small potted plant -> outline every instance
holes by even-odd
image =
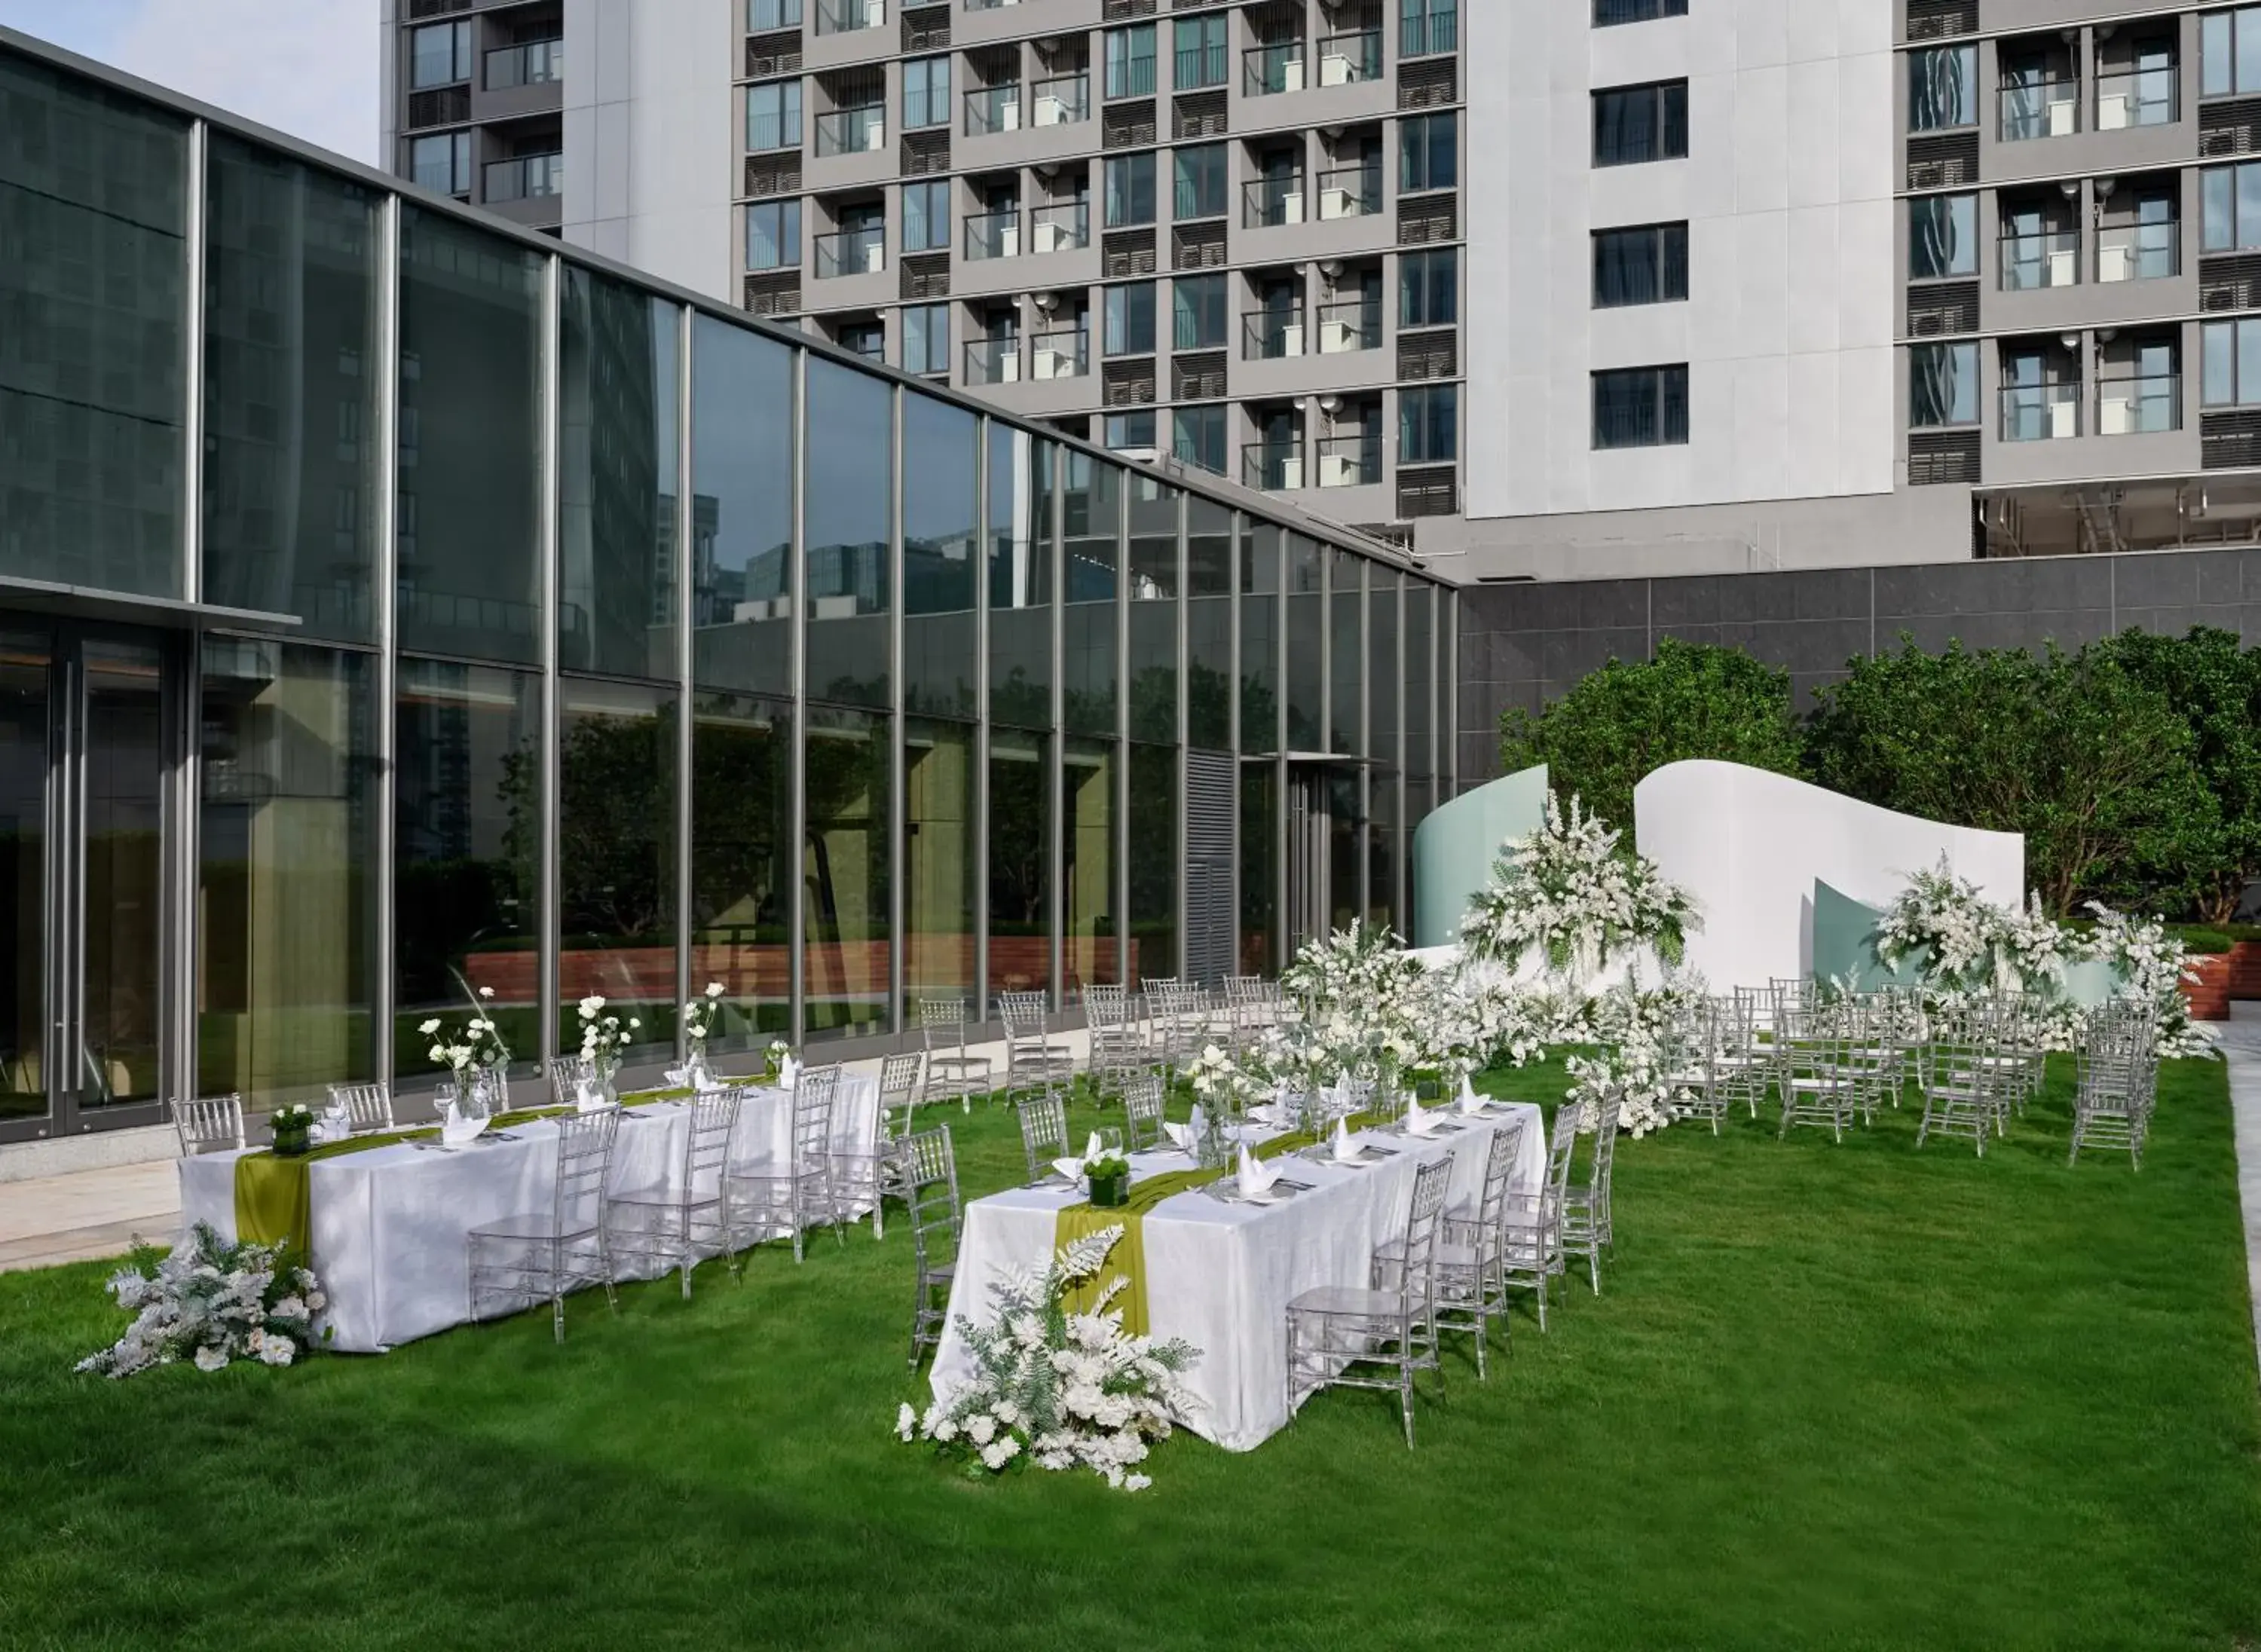
[[[305,1103],[293,1103],[276,1109],[269,1117],[274,1153],[279,1156],[297,1156],[305,1154],[310,1149],[311,1132],[315,1116],[312,1107]]]
[[[1126,1204],[1129,1193],[1130,1167],[1127,1159],[1117,1151],[1109,1150],[1086,1161],[1084,1168],[1090,1195],[1090,1202],[1095,1207],[1115,1208]]]

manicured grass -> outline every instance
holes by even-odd
[[[1153,1490],[1127,1498],[1080,1474],[970,1483],[889,1432],[907,1378],[908,1236],[756,1256],[742,1289],[709,1266],[687,1306],[669,1283],[573,1303],[566,1346],[553,1347],[546,1313],[434,1339],[381,1359],[326,1358],[293,1372],[169,1370],[115,1384],[69,1375],[68,1363],[118,1329],[93,1266],[0,1277],[0,1646],[262,1647],[1300,1648],[2214,1648],[2261,1639],[2261,1423],[2222,1068],[2186,1063],[2166,1074],[2152,1150],[2140,1175],[2105,1154],[2065,1167],[2067,1073],[2011,1138],[1982,1162],[1952,1146],[1916,1150],[1907,1112],[1841,1146],[1739,1118],[1723,1139],[1685,1126],[1619,1151],[1619,1253],[1598,1301],[1576,1283],[1543,1338],[1525,1311],[1488,1385],[1458,1356],[1410,1454],[1382,1396],[1328,1394],[1262,1450],[1235,1457],[1182,1437],[1157,1454]],[[1016,1179],[1020,1150],[1008,1115],[951,1113],[969,1194]],[[1542,1099],[1561,1093],[1559,1071],[1492,1074],[1486,1088]]]

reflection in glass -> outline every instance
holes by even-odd
[[[1153,977],[1174,978],[1179,974],[1177,930],[1179,757],[1175,748],[1134,743],[1130,747],[1130,820],[1137,824],[1129,836],[1130,981],[1134,986]]]
[[[163,876],[166,780],[162,656],[154,645],[90,640],[83,645],[85,746],[83,785],[83,1060],[77,1084],[81,1108],[154,1100],[159,1095],[162,1019],[160,998],[165,937]]]
[[[997,727],[991,731],[989,752],[988,890],[988,993],[1049,989],[1052,952],[1048,900],[1052,809],[1048,736]]]
[[[808,710],[806,765],[807,835],[800,871],[806,895],[804,1033],[872,1033],[885,1031],[888,1019],[890,960],[889,852],[890,722],[885,716],[813,707]]]
[[[1064,796],[1063,985],[1070,995],[1087,985],[1112,983],[1120,980],[1116,911],[1116,748],[1112,742],[1071,738],[1064,750]]]
[[[400,647],[529,664],[540,659],[542,416],[538,385],[542,360],[542,257],[501,239],[435,214],[405,207],[400,215],[398,598]]]
[[[7,458],[0,480],[0,569],[25,577],[163,596],[182,594],[182,428],[185,416],[186,122],[128,95],[111,93],[70,75],[10,54],[0,69],[0,435]]]
[[[419,1024],[437,1016],[455,1032],[475,1007],[484,1002],[514,1058],[513,1072],[531,1072],[540,1055],[539,849],[542,801],[539,679],[495,668],[405,658],[399,662],[396,736],[396,1072],[407,1075],[435,1070]]]
[[[1065,720],[1071,731],[1111,736],[1116,725],[1118,661],[1116,607],[1121,565],[1122,471],[1081,453],[1065,452],[1063,544],[1066,602],[1064,616]]]
[[[712,317],[695,315],[693,320],[692,413],[694,679],[704,686],[776,694],[792,692],[790,638],[793,492],[793,352],[789,347]]]
[[[1324,675],[1326,616],[1322,592],[1322,554],[1317,545],[1292,534],[1288,536],[1287,619],[1287,739],[1289,751],[1309,752],[1325,750],[1324,724],[1327,685]]]
[[[204,599],[215,604],[298,615],[298,637],[370,641],[373,636],[377,487],[377,197],[372,190],[214,133],[208,155],[205,311]]]
[[[1231,595],[1234,570],[1231,512],[1225,506],[1197,495],[1188,499],[1187,586],[1188,596],[1186,685],[1188,742],[1196,749],[1231,750],[1232,636]]]
[[[1395,880],[1397,860],[1397,778],[1393,772],[1380,769],[1368,772],[1367,877],[1367,922],[1374,927],[1402,929],[1395,904]]]
[[[1277,943],[1278,815],[1276,811],[1277,769],[1273,764],[1246,764],[1240,769],[1239,831],[1239,930],[1238,968],[1244,974],[1269,975],[1281,967]]]
[[[569,264],[564,267],[560,391],[560,507],[559,661],[563,667],[628,676],[676,678],[678,631],[678,310],[622,284]]]
[[[48,1111],[43,1058],[46,1015],[47,803],[49,762],[49,647],[44,635],[0,634],[0,1120],[41,1117]]]
[[[669,690],[569,678],[559,679],[559,1048],[578,1048],[581,1034],[576,1006],[586,996],[602,995],[608,1014],[641,1022],[623,1055],[629,1062],[672,1054],[676,1011],[676,847],[677,700]]]
[[[1052,722],[1053,551],[1052,496],[1054,445],[994,422],[988,433],[988,600],[990,607],[990,715],[994,723],[1048,728]]]
[[[905,719],[904,914],[907,947],[904,968],[907,1023],[915,1020],[920,1002],[928,996],[976,998],[973,975],[978,843],[973,831],[973,729],[971,724],[919,719]]]
[[[1430,715],[1436,692],[1432,680],[1431,645],[1434,598],[1433,587],[1425,583],[1410,584],[1403,599],[1404,740],[1403,767],[1409,776],[1425,778],[1432,773]]]
[[[1130,480],[1129,636],[1130,726],[1135,738],[1174,744],[1178,736],[1178,598],[1181,588],[1178,537],[1181,492],[1143,473],[1136,473]]]
[[[976,493],[979,477],[978,423],[973,413],[913,391],[904,399],[903,693],[908,710],[970,718],[977,712],[976,604]]]
[[[1268,754],[1280,750],[1279,616],[1282,534],[1279,528],[1244,521],[1240,539],[1239,573],[1240,590],[1239,751],[1245,755]]]
[[[693,736],[691,989],[699,994],[712,981],[724,985],[723,1012],[707,1043],[712,1054],[761,1047],[774,1035],[791,1035],[788,897],[797,858],[791,853],[790,789],[792,720],[788,704],[742,695],[705,693],[697,697]]]
[[[1399,762],[1398,696],[1402,671],[1398,652],[1400,577],[1396,571],[1378,565],[1368,565],[1369,587],[1367,625],[1368,668],[1367,678],[1369,734],[1366,753],[1388,767]]]
[[[1360,753],[1362,734],[1361,673],[1366,647],[1362,629],[1364,564],[1355,554],[1336,549],[1330,554],[1330,587],[1331,647],[1329,657],[1331,749],[1338,752]]]
[[[202,799],[198,848],[197,1093],[240,1092],[263,1104],[321,1097],[327,1082],[376,1078],[371,1019],[378,916],[374,837],[375,661],[367,655],[208,636],[202,654]]]
[[[1324,771],[1327,809],[1329,930],[1345,930],[1362,915],[1360,892],[1361,836],[1364,821],[1362,777],[1356,769],[1330,765]]]
[[[877,706],[888,699],[888,555],[893,532],[893,392],[886,382],[835,363],[811,357],[807,365],[808,472],[804,512],[808,607],[807,683],[810,697]]]

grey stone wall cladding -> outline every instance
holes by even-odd
[[[1765,663],[1789,669],[1801,709],[1812,707],[1815,689],[1842,678],[1850,657],[1898,648],[1902,632],[1929,650],[1959,639],[1968,647],[2038,647],[2050,639],[2069,649],[2128,628],[2178,635],[2200,623],[2238,631],[2248,645],[2261,644],[2261,549],[2140,553],[1730,575],[1468,585],[1460,591],[1459,777],[1463,788],[1497,776],[1497,718],[1511,705],[1536,711],[1611,658],[1647,659],[1661,636],[1742,648]]]

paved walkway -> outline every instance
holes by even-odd
[[[2255,1323],[2257,1369],[2261,1372],[2261,1003],[2232,1002],[2232,1020],[2222,1031],[2222,1043],[2228,1060],[2241,1203]]]
[[[124,1254],[135,1235],[169,1243],[179,1231],[176,1163],[168,1160],[103,1168],[0,1184],[0,1271],[51,1266],[71,1261]]]

